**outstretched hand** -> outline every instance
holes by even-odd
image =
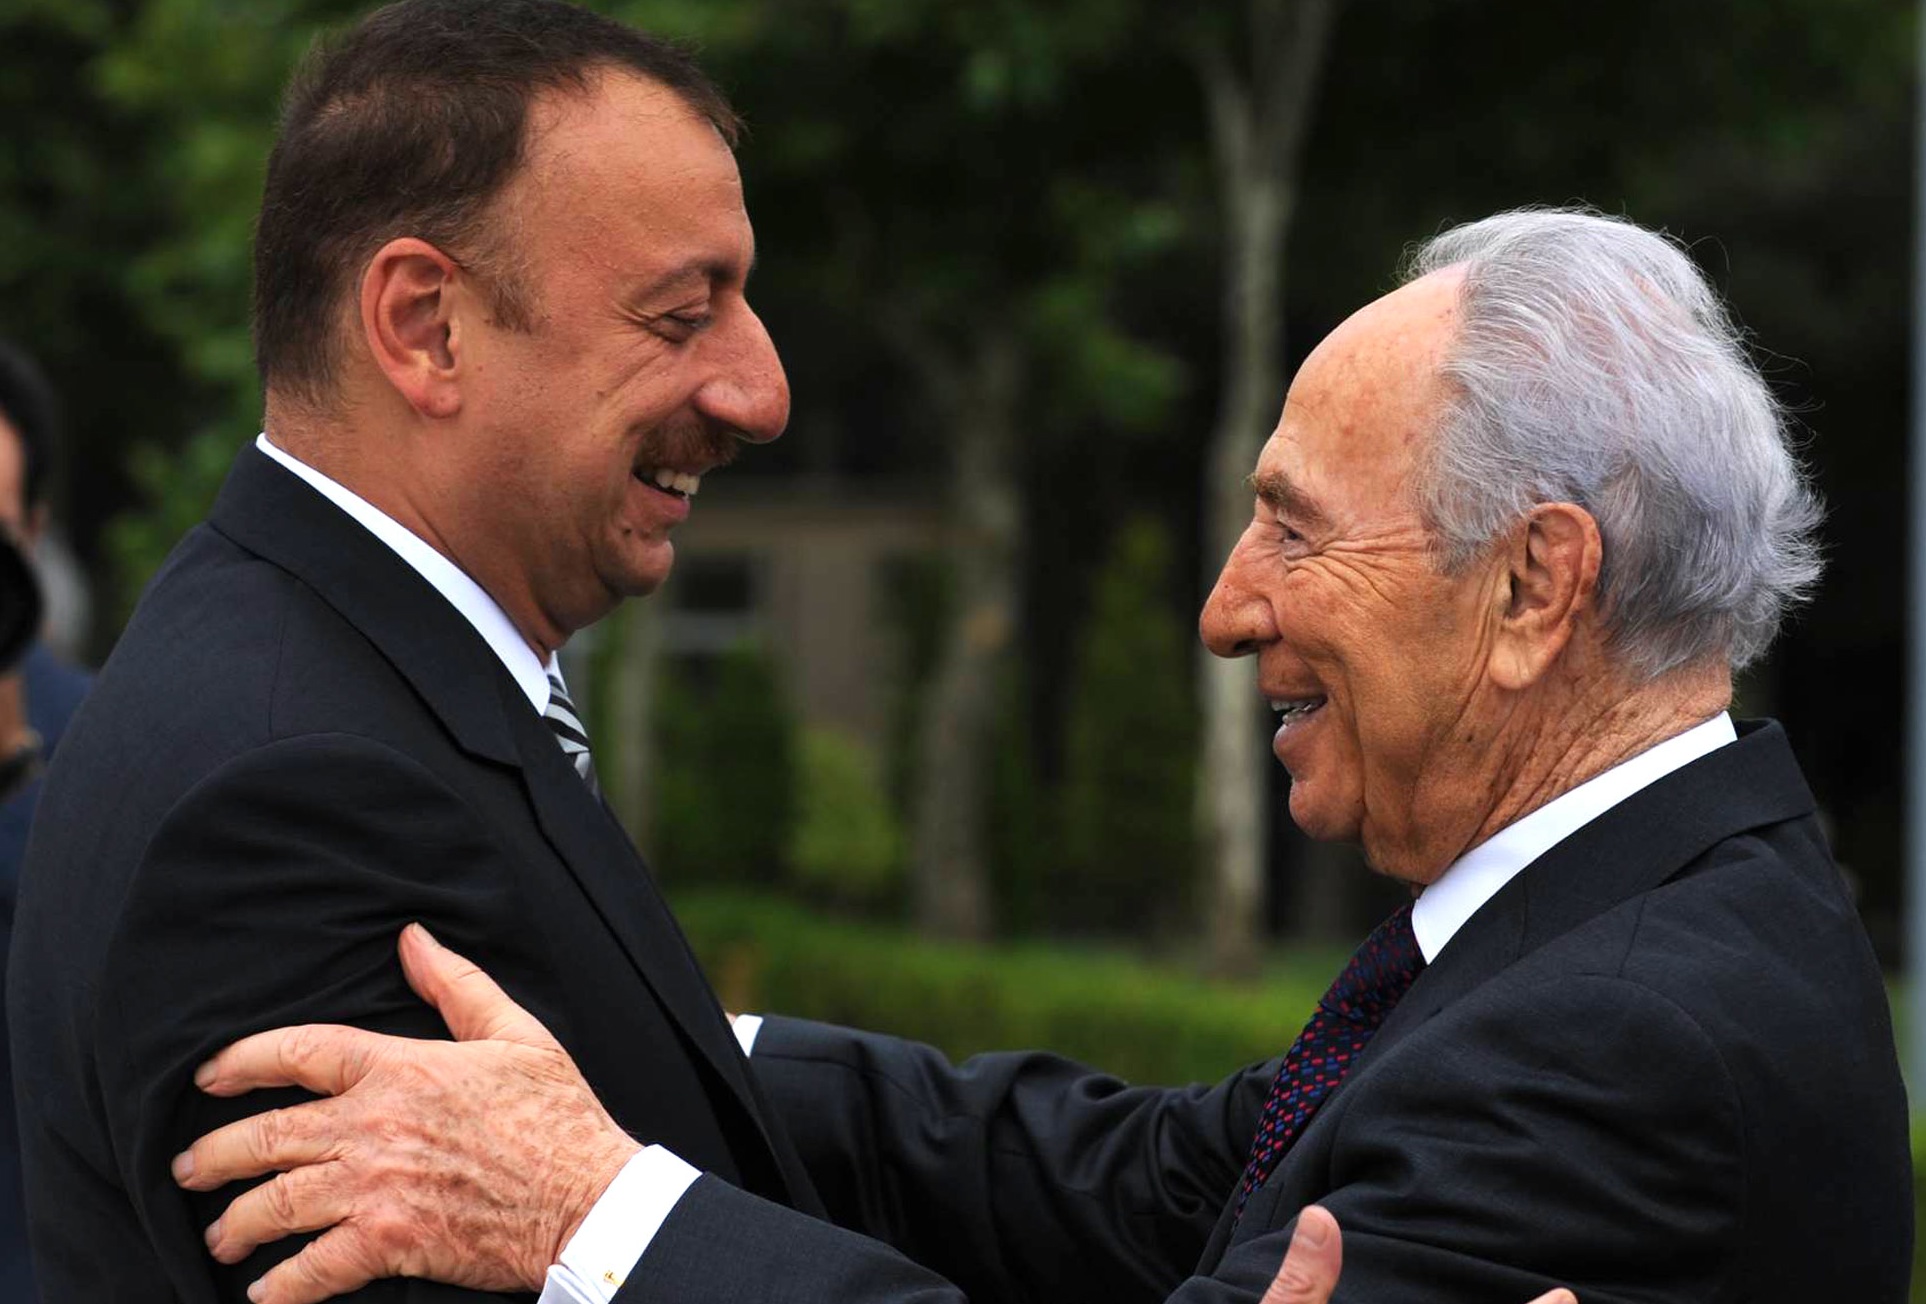
[[[595,1201],[639,1147],[607,1114],[560,1043],[474,964],[441,946],[417,923],[400,935],[400,959],[411,987],[439,1011],[455,1042],[402,1039],[342,1026],[309,1025],[264,1032],[230,1045],[197,1071],[196,1084],[215,1096],[235,1096],[258,1088],[300,1086],[327,1098],[263,1113],[208,1134],[175,1160],[174,1175],[181,1186],[202,1191],[274,1171],[281,1175],[237,1197],[206,1233],[214,1257],[229,1264],[290,1233],[324,1230],[321,1236],[249,1287],[254,1304],[312,1304],[390,1276],[425,1277],[477,1289],[536,1291]]]
[[[1300,1212],[1287,1254],[1278,1274],[1264,1295],[1261,1304],[1327,1304],[1338,1284],[1342,1266],[1342,1248],[1340,1228],[1334,1217],[1320,1206],[1310,1205]],[[1538,1297],[1529,1304],[1578,1304],[1571,1291],[1559,1288]]]

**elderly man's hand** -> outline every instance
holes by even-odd
[[[1341,1230],[1332,1215],[1319,1206],[1311,1205],[1301,1211],[1288,1252],[1277,1276],[1263,1297],[1261,1304],[1327,1304],[1338,1283],[1342,1264]],[[1560,1287],[1537,1298],[1530,1304],[1578,1304],[1571,1292]]]
[[[328,1025],[274,1030],[236,1042],[202,1067],[195,1081],[212,1095],[233,1096],[258,1088],[297,1085],[329,1098],[257,1115],[204,1136],[174,1162],[177,1181],[196,1191],[279,1170],[282,1175],[237,1197],[207,1234],[214,1256],[228,1264],[289,1233],[330,1229],[295,1256],[272,1269],[248,1292],[256,1304],[310,1304],[389,1276],[425,1277],[478,1289],[536,1291],[596,1199],[640,1146],[613,1122],[556,1039],[480,970],[412,924],[400,937],[400,958],[412,988],[439,1011],[457,1042],[417,1041]]]

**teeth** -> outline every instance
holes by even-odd
[[[1270,699],[1269,704],[1272,710],[1289,719],[1293,719],[1307,714],[1323,705],[1326,699],[1320,696],[1301,699]]]
[[[688,497],[693,497],[698,494],[701,481],[701,476],[675,471],[668,468],[658,468],[647,477],[659,488]]]

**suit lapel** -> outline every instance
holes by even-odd
[[[242,547],[296,575],[382,651],[466,752],[504,765],[518,762],[496,683],[507,673],[469,623],[400,557],[316,491],[250,445],[242,450],[211,512],[208,524]]]
[[[1476,911],[1419,977],[1379,1029],[1343,1084],[1323,1106],[1265,1185],[1253,1194],[1241,1225],[1259,1229],[1272,1225],[1270,1214],[1292,1164],[1316,1149],[1307,1143],[1337,1112],[1332,1105],[1400,1040],[1524,956],[1612,908],[1669,881],[1718,843],[1748,830],[1809,815],[1816,806],[1779,725],[1771,721],[1740,722],[1738,738],[1640,790],[1540,856]],[[1208,1242],[1200,1270],[1208,1273],[1222,1257],[1235,1235],[1228,1206]]]
[[[1360,1072],[1418,1026],[1517,960],[1610,909],[1668,882],[1717,843],[1748,830],[1810,814],[1815,805],[1778,723],[1769,721],[1742,722],[1739,738],[1647,786],[1557,844],[1524,869],[1469,919],[1418,979],[1382,1027],[1357,1067]]]
[[[760,1128],[760,1114],[752,1098],[740,1052],[711,988],[691,957],[687,944],[627,835],[568,762],[545,723],[532,711],[509,712],[524,779],[542,831],[619,941],[637,971],[678,1024],[688,1042],[703,1056]],[[504,681],[504,695],[520,691]]]
[[[479,633],[408,564],[335,505],[251,445],[240,452],[208,523],[242,547],[296,575],[369,639],[406,680],[466,753],[520,770],[543,833],[688,1042],[708,1062],[760,1131],[762,1125],[738,1051],[720,1009],[627,837],[567,763],[549,730]]]

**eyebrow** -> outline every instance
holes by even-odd
[[[1246,481],[1262,502],[1276,510],[1280,510],[1307,524],[1320,526],[1329,524],[1329,517],[1308,494],[1280,471],[1267,471],[1252,474]]]
[[[729,261],[703,257],[696,257],[685,261],[635,291],[631,299],[638,303],[650,300],[686,283],[724,281],[734,279],[736,268]],[[756,267],[758,253],[752,250],[748,265],[742,269],[741,281],[746,284]]]

